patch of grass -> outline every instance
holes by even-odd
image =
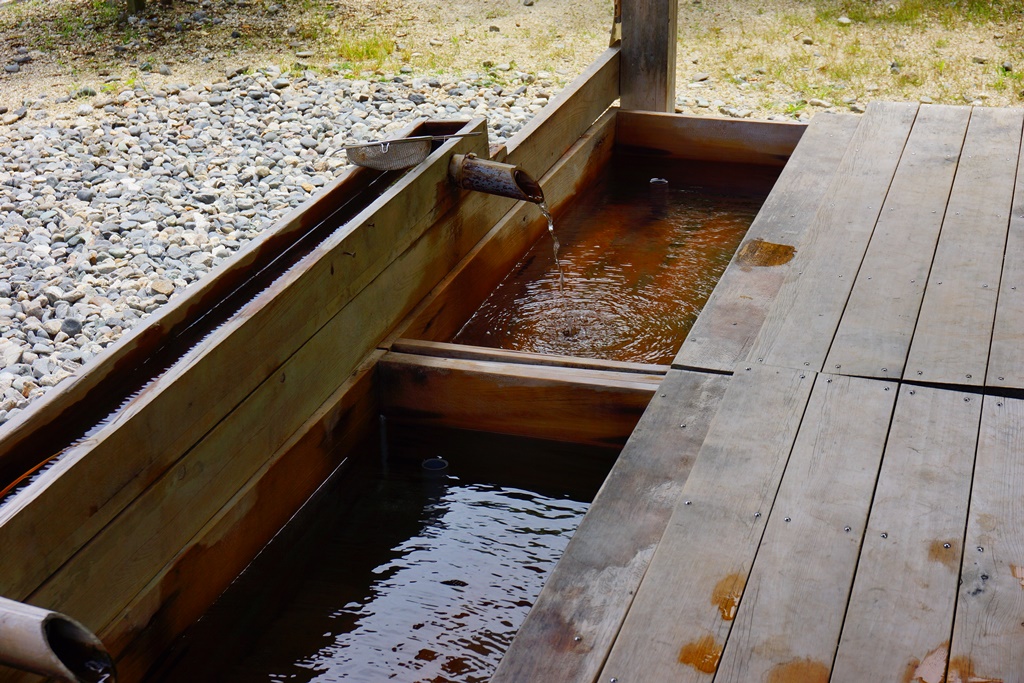
[[[374,32],[358,34],[341,33],[334,39],[333,52],[335,56],[344,61],[362,65],[372,64],[378,68],[389,58],[394,51],[394,43],[391,38],[378,32]]]
[[[899,25],[921,27],[931,22],[938,22],[949,28],[963,21],[980,24],[1019,18],[1020,6],[1015,0],[895,0],[891,2],[879,2],[872,0],[815,0],[816,20],[822,23],[834,22],[839,16],[845,15],[855,22],[868,24]]]

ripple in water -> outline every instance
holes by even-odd
[[[554,225],[561,240],[558,260],[554,259],[545,236],[532,247],[452,340],[457,343],[542,353],[650,363],[670,363],[760,208],[764,196],[740,197],[713,193],[674,181],[652,184],[647,177],[624,178],[607,176],[583,193]]]
[[[292,682],[379,681],[472,683],[489,680],[589,505],[560,492],[536,492],[513,485],[462,480],[450,474],[424,473],[416,462],[412,467],[389,465],[383,476],[371,465],[328,496],[340,511],[314,514],[325,528],[308,532],[295,551],[289,548],[267,563],[258,558],[182,641],[149,681],[287,681]]]
[[[376,579],[365,598],[346,604],[333,615],[342,627],[332,643],[301,664],[319,673],[312,680],[321,683],[346,680],[486,681],[490,677],[586,509],[586,503],[552,499],[531,492],[485,485],[449,486],[441,499],[424,510],[427,518],[423,532],[394,548],[395,558],[375,568]]]

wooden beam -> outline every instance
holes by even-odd
[[[654,375],[663,375],[668,371],[669,366],[545,354],[439,342],[404,339],[399,339],[390,347],[393,352],[435,357],[498,362],[539,366],[548,366]]]
[[[622,110],[616,118],[616,150],[623,152],[650,155],[662,158],[725,162],[773,166],[785,166],[807,128],[806,124],[759,121]]]
[[[608,371],[421,356],[391,352],[380,361],[381,412],[387,417],[420,424],[468,429],[608,447],[624,445],[662,380],[662,376]]]
[[[673,112],[675,107],[675,85],[678,0],[622,0],[622,62],[620,82],[621,104],[624,109],[637,109],[661,112]]]

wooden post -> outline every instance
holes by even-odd
[[[622,18],[622,34],[620,92],[622,108],[666,112],[674,112],[675,102],[675,75],[678,8],[678,0],[621,0]]]

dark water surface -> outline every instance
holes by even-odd
[[[663,364],[671,362],[774,183],[778,170],[726,164],[669,164],[619,156],[612,162],[608,172],[572,202],[570,208],[555,217],[555,233],[560,243],[558,268],[553,258],[551,238],[546,234],[536,242],[451,341],[464,344],[560,355]],[[667,181],[651,183],[652,177]]]
[[[173,649],[150,681],[485,681],[490,677],[600,485],[615,454],[520,439],[448,431],[396,439],[386,463],[374,455],[346,472],[269,547]],[[442,474],[424,472],[421,460],[444,453],[451,466]],[[538,469],[555,460],[559,463],[547,471]]]

